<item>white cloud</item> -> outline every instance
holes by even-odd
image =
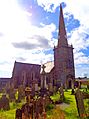
[[[86,0],[86,3],[84,0],[80,1],[82,0],[74,0],[76,1],[70,0],[71,1],[67,0],[63,2],[65,2],[67,6],[66,8],[65,6],[64,12],[66,12],[74,15],[74,18],[79,20],[81,25],[83,25],[87,27],[88,24],[89,26],[89,21],[88,23],[89,19],[89,13],[88,15],[89,7],[88,0]]]
[[[15,0],[2,0],[4,1],[0,1],[0,30],[2,30],[2,32],[3,32],[7,35],[11,33],[11,35],[14,35],[18,33],[18,30],[19,32],[22,28],[23,26],[25,28],[27,24],[27,19],[25,14],[18,6],[18,5]]]
[[[73,30],[72,31],[70,34],[71,37],[70,38],[68,41],[71,45],[72,42],[74,48],[75,48],[76,51],[80,51],[82,49],[87,49],[87,48],[89,45],[89,38],[86,38],[86,34],[87,35],[84,31],[83,33],[83,27],[81,26]]]
[[[28,30],[26,33],[27,34],[22,34],[22,35],[18,37],[18,33],[16,37],[13,36],[13,38],[11,35],[11,38],[9,33],[8,36],[4,36],[1,38],[0,49],[0,55],[1,53],[0,58],[1,56],[0,61],[0,62],[4,61],[8,61],[8,62],[4,64],[0,64],[0,70],[2,71],[1,76],[3,75],[3,71],[4,72],[8,72],[6,73],[4,75],[6,78],[7,74],[8,73],[8,76],[11,77],[12,69],[13,69],[13,65],[15,60],[25,62],[32,63],[40,63],[42,59],[42,62],[45,62],[53,59],[51,54],[45,55],[46,54],[42,51],[46,50],[47,46],[45,46],[41,47],[42,45],[42,43],[46,45],[44,42],[45,42],[44,39],[42,41],[38,39],[34,39],[35,37],[33,36],[37,35],[44,37],[45,37],[45,40],[47,37],[47,41],[49,44],[49,48],[50,48],[54,45],[51,43],[52,37],[53,39],[52,32],[55,31],[55,25],[53,24],[49,24],[51,25],[45,25],[41,27],[31,26],[30,30],[31,29],[30,35],[29,32],[28,34],[29,30],[30,29],[26,29]],[[24,41],[24,40],[28,42],[29,42],[29,44],[33,43],[34,44],[37,46],[37,43],[38,45],[40,41],[41,42],[41,46],[35,49],[32,48],[32,50],[24,50],[24,48],[20,49],[18,48],[14,48],[12,44],[10,43],[15,42],[19,43]],[[37,52],[37,50],[41,51],[38,53],[34,53]],[[33,37],[33,39],[30,38]],[[20,41],[19,39],[20,37]],[[45,49],[43,48],[45,47]],[[15,39],[16,38],[16,41]],[[24,58],[24,61],[23,60]]]
[[[63,2],[66,3],[67,7],[65,7],[64,12],[64,13],[68,13],[73,14],[76,19],[78,19],[82,20],[83,25],[85,20],[86,21],[89,20],[89,17],[88,18],[87,15],[89,16],[88,12],[89,11],[89,7],[88,0],[86,0],[86,3],[84,0],[80,1],[82,0],[73,0],[75,1],[71,0],[37,0],[38,5],[44,8],[44,10],[51,12],[54,12],[55,9],[61,5],[59,4]],[[85,18],[83,20],[83,16],[87,17]],[[54,5],[53,6],[53,7],[50,6]]]
[[[82,52],[76,52],[74,56],[75,56],[74,60],[75,58],[75,64],[89,64],[89,56],[87,56]]]
[[[45,10],[49,12],[54,12],[56,8],[57,6],[58,8],[58,6],[61,1],[57,0],[37,0],[39,6],[43,7],[44,9]],[[53,7],[50,6],[53,5]]]
[[[5,77],[8,75],[10,78],[12,73],[13,65],[15,60],[20,61],[31,63],[40,63],[41,59],[44,62],[48,61],[52,59],[52,55],[51,54],[47,55],[46,56],[44,52],[42,52],[48,48],[46,45],[48,43],[49,48],[53,47],[53,45],[51,41],[53,38],[52,32],[54,32],[56,28],[54,24],[52,23],[48,25],[43,24],[43,26],[41,23],[40,27],[35,26],[31,25],[31,21],[28,18],[28,16],[31,16],[31,13],[28,14],[27,12],[20,9],[17,3],[16,4],[16,0],[2,0],[4,1],[0,1],[0,37],[0,72],[0,78],[1,76]],[[13,47],[12,43],[20,43],[23,42],[28,42],[29,44],[40,45],[39,47],[35,49],[35,48],[31,50],[24,50],[24,48],[21,48],[23,49]],[[37,37],[43,38],[45,38],[41,40],[37,39]],[[38,49],[40,51],[39,53],[35,53]],[[43,46],[44,44],[45,42],[45,46]],[[43,40],[46,39],[45,41]],[[42,48],[41,46],[42,45]],[[3,73],[4,72],[6,73]]]

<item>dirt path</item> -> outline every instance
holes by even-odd
[[[65,103],[61,103],[60,105],[59,103],[60,109],[64,110],[66,108],[70,106],[70,105]]]

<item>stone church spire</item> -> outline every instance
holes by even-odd
[[[58,47],[64,46],[68,46],[67,38],[65,26],[63,14],[62,5],[60,3],[60,10],[59,23],[59,27],[58,40]]]

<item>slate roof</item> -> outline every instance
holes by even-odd
[[[45,72],[48,73],[53,69],[54,65],[54,61],[50,61],[46,63],[44,63],[45,67],[46,65]],[[42,73],[42,69],[41,67],[41,71]]]

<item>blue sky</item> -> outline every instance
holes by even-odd
[[[57,43],[58,29],[59,21],[59,13],[60,9],[59,8],[61,2],[62,4],[65,21],[65,24],[67,32],[68,42],[69,44],[73,44],[74,50],[74,55],[75,69],[76,77],[83,76],[87,75],[89,78],[89,4],[88,0],[84,1],[85,0],[2,0],[4,1],[0,1],[0,56],[0,77],[11,77],[14,64],[15,60],[21,62],[30,63],[34,63],[39,64],[44,63],[48,61],[53,61],[53,48]]]

